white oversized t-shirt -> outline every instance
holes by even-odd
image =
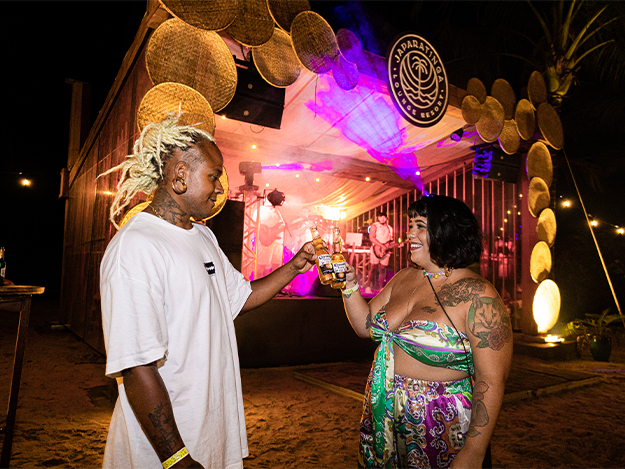
[[[242,468],[248,452],[235,332],[233,321],[251,293],[250,283],[233,267],[219,247],[214,234],[205,226],[194,224],[192,229],[186,230],[146,213],[138,213],[112,238],[100,266],[100,280],[104,336],[107,353],[106,376],[118,378],[119,396],[111,421],[104,458],[104,468],[160,468],[160,461],[137,420],[128,402],[121,376],[121,370],[158,361],[160,374],[169,392],[178,429],[190,454],[206,468]]]

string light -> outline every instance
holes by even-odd
[[[32,182],[30,179],[23,178],[20,182],[22,186],[29,187],[27,186],[31,186]]]
[[[369,182],[370,181],[370,177],[368,175],[365,179],[366,182]]]

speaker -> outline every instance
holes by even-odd
[[[251,65],[251,63],[246,62],[248,69],[237,65],[237,85],[235,95],[229,104],[216,114],[223,115],[227,118],[259,125],[276,129],[280,129],[285,101],[285,89],[275,87],[267,83]]]
[[[473,169],[472,173],[475,178],[481,178],[512,183],[517,182],[519,169],[521,162],[521,155],[517,154],[510,155],[504,152],[498,147],[490,145],[485,147],[476,147]]]

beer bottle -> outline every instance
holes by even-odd
[[[342,252],[342,244],[339,227],[333,227],[333,252],[331,259],[336,280],[331,283],[331,287],[337,289],[344,289],[346,285],[346,268],[347,264]]]
[[[312,240],[317,258],[316,262],[320,281],[322,285],[327,285],[336,279],[333,268],[330,254],[327,249],[324,247],[322,238],[321,238],[316,226],[310,228],[313,240]]]
[[[5,253],[5,249],[4,247],[0,247],[0,286],[3,286],[4,282],[6,268]]]

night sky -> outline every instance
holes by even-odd
[[[1,135],[0,197],[5,202],[0,219],[0,246],[6,246],[7,274],[15,283],[45,285],[50,296],[59,296],[63,242],[64,202],[58,199],[61,169],[66,166],[71,85],[64,80],[73,79],[88,82],[92,87],[91,121],[95,120],[145,12],[145,1],[5,2],[0,3],[4,20],[0,33],[3,45]],[[445,64],[451,84],[464,88],[470,77],[480,78],[488,88],[497,77],[508,80],[520,99],[529,75],[534,69],[523,61],[498,54],[502,51],[531,57],[532,43],[543,35],[526,2],[348,2],[312,1],[311,6],[331,24],[335,32],[342,27],[352,30],[361,37],[365,49],[384,56],[387,47],[402,32],[415,31],[436,47]],[[562,106],[562,119],[565,131],[565,149],[572,164],[588,212],[598,219],[613,224],[625,224],[625,198],[622,194],[623,156],[621,141],[625,133],[625,91],[603,79],[589,56],[587,65],[583,61],[579,82]],[[554,275],[557,282],[567,282],[571,294],[562,301],[581,308],[598,308],[610,306],[611,298],[590,234],[578,203],[568,213],[555,212],[560,224],[554,252]],[[600,245],[620,288],[622,303],[625,278],[625,236],[618,237],[605,225],[596,229]],[[577,199],[567,166],[561,156],[555,156],[557,195]],[[19,172],[33,180],[32,187],[21,187]],[[622,45],[625,29],[622,23],[617,32]],[[539,8],[549,6],[549,2],[535,2]],[[617,12],[623,12],[622,6],[611,6]]]

